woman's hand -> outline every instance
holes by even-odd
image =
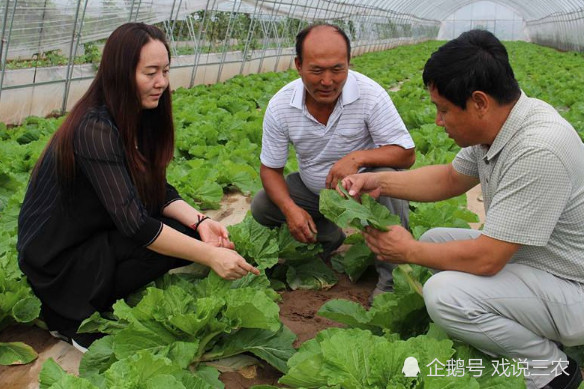
[[[230,249],[234,249],[234,244],[229,240],[228,233],[227,229],[220,223],[214,220],[210,219],[206,219],[200,223],[197,230],[202,241],[217,247],[222,247]]]
[[[250,272],[256,275],[260,274],[259,270],[250,264],[234,250],[234,243],[229,240],[227,228],[220,223],[211,219],[206,219],[199,224],[197,229],[202,241],[218,248],[212,250],[210,267],[221,277],[228,280],[235,280],[244,276]]]
[[[213,248],[211,255],[211,260],[210,267],[221,277],[227,280],[236,280],[246,275],[250,272],[256,275],[260,274],[259,270],[250,264],[235,251],[229,249],[218,247],[220,248]]]

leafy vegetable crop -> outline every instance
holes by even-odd
[[[296,241],[285,224],[280,227],[272,229],[261,225],[248,213],[243,221],[236,225],[228,227],[230,238],[234,243],[237,251],[250,262],[257,265],[261,269],[270,269],[270,276],[273,287],[283,288],[287,285],[292,289],[327,289],[335,285],[338,279],[330,269],[319,257],[323,247],[319,244],[306,244]]]
[[[356,328],[350,329],[331,328],[320,332],[315,338],[304,343],[289,362],[290,370],[280,379],[281,383],[297,388],[342,388],[365,389],[400,388],[442,388],[463,389],[485,387],[516,389],[525,387],[522,377],[496,375],[492,362],[486,356],[463,344],[453,342],[442,331],[432,326],[427,333],[403,340],[389,334],[382,336],[373,335],[370,331]],[[480,373],[458,374],[437,374],[436,366],[446,366],[451,361],[463,361],[471,359],[484,368]],[[413,377],[406,377],[402,371],[406,359],[414,357],[421,372]]]
[[[138,301],[134,306],[121,299],[114,304],[112,316],[106,317],[96,313],[82,323],[79,332],[101,332],[109,335],[94,342],[83,358],[80,367],[80,376],[99,388],[121,387],[129,376],[138,388],[145,383],[142,373],[135,375],[135,365],[147,360],[178,372],[184,369],[205,374],[215,361],[248,352],[264,360],[283,372],[287,371],[286,362],[296,350],[291,346],[296,336],[281,324],[279,317],[279,309],[275,301],[280,298],[269,286],[269,281],[263,276],[249,275],[235,282],[225,281],[212,272],[207,278],[197,280],[187,275],[167,275],[129,299]],[[147,379],[151,379],[149,371]]]
[[[169,280],[164,278],[125,302],[119,302],[112,316],[94,317],[85,324],[84,329],[109,333],[83,359],[81,379],[65,374],[55,363],[47,362],[41,376],[41,387],[177,387],[221,387],[215,366],[220,366],[231,357],[243,359],[249,353],[285,371],[290,367],[289,379],[307,379],[297,376],[301,365],[308,372],[313,360],[323,369],[321,375],[313,375],[323,387],[362,383],[362,376],[348,377],[343,363],[331,358],[329,337],[351,346],[369,362],[372,349],[364,349],[345,337],[361,339],[363,346],[380,343],[380,348],[411,335],[424,336],[428,321],[412,280],[425,281],[422,269],[401,267],[396,276],[396,292],[375,300],[369,311],[346,302],[331,302],[321,308],[321,313],[355,329],[345,336],[338,330],[325,333],[309,344],[286,366],[286,361],[294,351],[291,346],[293,336],[276,320],[277,296],[270,287],[327,288],[334,283],[334,274],[317,257],[321,247],[297,245],[285,228],[261,233],[246,220],[241,227],[232,227],[232,237],[241,251],[249,260],[258,261],[270,276],[269,282],[264,276],[258,278],[261,288],[247,279],[228,286],[211,280],[203,282],[183,276]],[[188,202],[204,209],[218,207],[224,193],[235,190],[251,196],[260,188],[259,163],[262,118],[267,102],[278,89],[298,76],[294,71],[235,77],[225,83],[177,90],[173,93],[173,108],[176,131],[176,155],[166,175]],[[31,170],[51,135],[63,120],[29,117],[18,127],[10,128],[0,123],[0,330],[15,323],[43,325],[38,319],[40,305],[18,267],[16,249],[17,218]],[[435,110],[421,81],[421,71],[428,57],[442,42],[427,43],[363,55],[352,60],[354,69],[373,78],[387,89],[416,143],[417,166],[450,162],[459,149],[434,122]],[[564,53],[522,42],[510,42],[506,44],[519,84],[527,94],[550,102],[584,136],[584,57],[579,53]],[[466,207],[465,196],[444,202],[429,204],[411,203],[410,225],[416,238],[434,226],[465,227],[478,220]],[[373,259],[363,242],[355,242],[344,257],[333,261],[336,269],[345,270],[354,282]],[[23,345],[0,344],[0,363],[9,364],[34,358]],[[454,344],[455,356],[468,359],[477,355],[467,347]],[[251,232],[269,235],[262,249],[245,245],[256,239]],[[343,216],[347,224],[358,228],[368,216],[360,214],[353,218]],[[286,173],[297,169],[295,154],[291,147]],[[258,301],[238,304],[232,301],[235,292]],[[480,385],[507,387],[507,381],[496,384],[477,379]],[[372,362],[371,373],[391,371]],[[260,312],[255,320],[247,319],[242,311]],[[409,313],[400,311],[405,304],[414,309]],[[582,361],[582,354],[577,351],[570,354]],[[381,227],[386,222],[370,219]],[[477,387],[472,379],[466,387]],[[344,370],[335,379],[336,369]],[[384,335],[382,341],[370,339]],[[347,347],[337,352],[347,354]]]

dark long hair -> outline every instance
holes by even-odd
[[[490,95],[500,104],[508,104],[519,98],[521,92],[510,64],[507,51],[503,44],[490,32],[476,29],[462,33],[459,37],[446,43],[433,53],[425,66],[423,73],[423,81],[425,85],[435,87],[440,95],[463,109],[466,109],[466,103],[474,91],[482,91]]]
[[[87,113],[95,107],[105,106],[112,117],[120,133],[130,173],[142,202],[151,211],[159,210],[165,196],[166,168],[172,159],[174,150],[174,129],[171,104],[170,85],[165,89],[155,109],[143,110],[136,83],[136,71],[142,48],[150,41],[157,40],[165,44],[170,61],[170,52],[163,32],[156,27],[140,23],[127,23],[117,28],[106,41],[100,65],[95,78],[87,91],[76,104],[51,140],[52,150],[55,154],[58,179],[61,186],[65,188],[70,187],[74,180],[76,171],[73,141],[75,132]],[[36,167],[40,166],[43,155]]]

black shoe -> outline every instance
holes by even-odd
[[[369,297],[368,300],[369,305],[371,306],[375,297],[381,294],[388,292],[393,292],[393,289],[394,291],[392,284],[384,289],[378,288],[380,287],[375,287]]]
[[[582,374],[578,365],[576,361],[569,357],[568,358],[568,365],[563,373],[555,378],[545,386],[541,389],[577,389],[582,382]]]
[[[105,336],[107,334],[99,333],[78,333],[74,330],[64,330],[60,331],[50,331],[51,335],[70,344],[78,350],[83,353],[87,352],[87,350],[93,342]]]

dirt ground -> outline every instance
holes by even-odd
[[[306,291],[302,290],[281,292],[280,315],[282,322],[297,335],[296,346],[313,337],[321,330],[338,324],[316,315],[319,308],[328,300],[339,298],[352,300],[366,305],[368,298],[376,283],[376,272],[371,268],[356,284],[352,284],[345,276],[339,274],[339,283],[327,291]],[[45,360],[51,357],[68,372],[77,374],[82,354],[70,345],[51,337],[48,331],[36,327],[14,326],[0,332],[0,342],[22,341],[32,346],[39,354],[39,358],[34,362],[27,365],[6,367],[0,365],[0,388],[5,389],[35,389],[39,387],[38,380],[41,367]],[[219,377],[225,384],[226,389],[242,389],[261,384],[276,384],[281,374],[265,362],[262,366],[255,366],[240,372],[224,373]],[[249,208],[249,199],[237,194],[225,196],[221,209],[206,213],[226,225],[238,223],[243,219]],[[468,208],[479,215],[481,221],[472,227],[478,228],[484,219],[483,204],[478,200],[481,191],[477,186],[468,193]]]

